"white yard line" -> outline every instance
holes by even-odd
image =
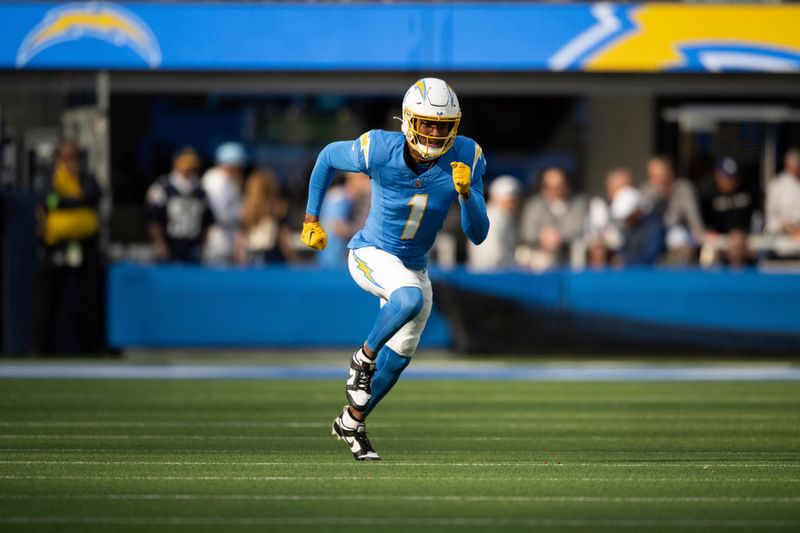
[[[110,421],[106,422],[94,421],[48,422],[25,421],[23,422],[0,422],[0,427],[93,427],[126,428],[145,428],[149,427],[160,428],[185,427],[232,428],[320,428],[325,427],[330,428],[330,424],[322,422],[303,423],[297,422],[187,422],[120,422]],[[405,424],[393,424],[398,427],[409,427]],[[390,425],[381,424],[382,428]]]
[[[535,407],[528,411],[492,413],[492,418],[498,422],[491,421],[487,423],[505,424],[501,420],[508,419],[517,424],[529,420],[534,424],[553,420],[559,422],[570,419],[579,420],[650,420],[654,421],[673,420],[692,422],[714,422],[727,419],[732,423],[748,420],[759,421],[772,420],[780,422],[800,421],[800,415],[791,412],[777,413],[706,412],[702,413],[587,413],[563,411],[554,412],[545,408]],[[91,425],[119,427],[136,427],[152,425],[157,426],[180,426],[240,427],[285,427],[315,427],[328,426],[327,422],[291,422],[277,423],[261,420],[209,422],[202,418],[193,421],[191,416],[181,413],[160,410],[156,411],[139,410],[133,414],[127,411],[91,411],[86,413],[92,417],[91,421],[77,421],[79,425]],[[445,410],[437,410],[430,413],[420,412],[413,415],[394,413],[391,417],[399,421],[391,423],[374,422],[375,427],[391,427],[395,425],[406,427],[407,424],[418,424],[420,420],[454,420],[461,424],[474,418],[476,424],[485,422],[486,415],[467,412],[449,412]],[[21,424],[33,426],[41,425],[69,426],[76,422],[52,421],[8,421],[0,422],[0,426],[7,427]],[[154,423],[151,418],[162,418],[167,414],[174,415],[180,421],[160,420]],[[148,420],[138,422],[118,422],[121,416],[128,418],[144,418]],[[9,407],[19,407],[19,403],[9,404],[0,403]],[[81,413],[74,412],[65,414],[61,418]],[[30,407],[26,405],[26,411],[30,414],[34,414]],[[263,402],[263,398],[245,400]],[[99,421],[98,418],[109,418],[109,421]],[[48,411],[42,413],[46,416],[53,414]],[[406,417],[409,422],[402,422]]]
[[[396,466],[407,467],[516,467],[553,468],[573,467],[612,468],[658,468],[662,467],[699,468],[705,469],[721,467],[746,468],[800,468],[800,463],[712,463],[694,464],[678,461],[672,462],[648,461],[621,463],[591,462],[571,462],[567,460],[554,461],[501,462],[472,462],[460,463],[438,462],[382,462],[378,468],[384,468]],[[0,460],[0,465],[91,465],[108,466],[129,465],[186,466],[307,466],[308,462],[276,461],[253,462],[247,461],[146,461],[140,460],[126,461],[41,460]],[[321,466],[341,466],[340,462],[326,464],[316,463]]]
[[[0,422],[0,427],[9,428],[159,428],[219,428],[290,429],[314,429],[329,428],[330,424],[323,422],[180,422],[134,422],[100,421],[56,421],[52,422],[40,421]],[[505,429],[545,429],[549,430],[564,429],[585,429],[585,422],[513,422],[491,421],[488,422],[460,422],[448,423],[449,428],[472,429],[494,428]],[[734,419],[723,423],[714,423],[707,420],[693,420],[685,418],[670,426],[672,430],[685,430],[691,428],[705,431],[722,430],[742,430],[741,420]],[[401,428],[411,428],[419,425],[419,421],[386,423],[378,421],[370,426],[374,429]],[[769,423],[748,424],[747,430],[762,429],[772,429],[776,425]],[[663,420],[653,420],[652,423],[659,423]],[[641,429],[636,424],[635,429]],[[623,421],[617,425],[624,425]]]
[[[231,440],[252,441],[275,440],[316,440],[327,439],[331,437],[323,433],[318,435],[228,435],[164,434],[77,434],[0,434],[0,439],[67,439],[90,440],[174,440],[178,439],[189,440]],[[630,440],[630,436],[599,436],[595,435],[575,436],[544,436],[540,435],[522,436],[498,436],[494,437],[472,436],[412,436],[404,435],[400,436],[382,435],[381,441],[416,441],[420,440],[451,441],[498,442],[509,441],[576,441],[587,442],[610,441],[616,442]],[[676,439],[673,434],[642,437],[636,437],[636,442],[646,442]],[[723,438],[727,441],[758,441],[758,438],[748,435],[728,435]],[[692,442],[719,441],[721,437],[699,437],[691,436]]]
[[[307,451],[278,450],[230,449],[231,448],[217,449],[185,448],[181,449],[171,448],[59,448],[5,447],[0,447],[0,452],[38,452],[83,453],[91,454],[100,453],[134,453],[168,455],[191,454],[229,454],[234,453],[256,455],[263,455],[267,453],[283,455],[306,454]],[[785,456],[796,454],[786,451],[730,451],[726,450],[714,451],[687,451],[681,450],[680,453],[690,462],[692,456]],[[419,453],[434,454],[482,453],[486,455],[531,455],[531,451],[497,450],[468,451],[462,452],[455,450],[425,450]],[[536,450],[536,454],[542,458],[578,455],[587,455],[598,454],[597,450]],[[627,456],[639,454],[646,454],[650,456],[666,455],[671,456],[675,453],[667,452],[654,453],[648,450],[643,452],[617,451],[603,451],[602,455],[622,455]],[[319,450],[312,453],[316,455],[341,455],[341,452],[329,450]]]
[[[0,475],[0,479],[13,480],[64,480],[111,481],[118,480],[131,481],[135,480],[170,481],[318,481],[345,481],[349,480],[394,481],[398,480],[431,481],[431,476],[383,476],[372,469],[359,476],[144,476],[136,475],[102,476],[22,475]],[[671,482],[704,482],[723,483],[734,482],[757,483],[762,482],[773,483],[800,483],[800,479],[796,478],[777,479],[773,477],[761,478],[677,478],[673,477],[663,478],[621,477],[584,477],[578,478],[565,476],[559,477],[503,477],[497,476],[483,477],[443,476],[436,475],[435,481],[520,481],[535,482],[546,481],[561,482],[568,481],[599,482]]]
[[[151,500],[169,500],[204,501],[208,500],[233,501],[353,501],[468,502],[498,502],[587,503],[800,503],[800,497],[703,497],[679,496],[675,497],[603,496],[473,496],[451,495],[275,495],[245,494],[68,494],[11,494],[0,496],[0,500],[120,500],[124,501]]]

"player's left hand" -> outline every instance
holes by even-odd
[[[471,175],[471,171],[469,166],[461,162],[451,162],[452,174],[456,191],[460,194],[468,194],[470,190]]]
[[[304,222],[301,237],[302,242],[309,247],[318,250],[324,249],[327,245],[327,236],[325,231],[319,222]]]

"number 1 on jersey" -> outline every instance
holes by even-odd
[[[403,231],[401,236],[401,240],[410,240],[414,238],[418,230],[428,202],[428,194],[415,194],[407,205],[411,206],[411,210]]]

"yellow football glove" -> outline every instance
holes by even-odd
[[[319,222],[304,222],[301,234],[301,239],[304,244],[309,247],[318,250],[324,249],[327,245],[327,234]]]
[[[452,174],[456,191],[460,194],[466,194],[470,191],[471,171],[469,166],[461,162],[451,162]]]

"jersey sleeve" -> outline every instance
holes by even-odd
[[[473,162],[471,168],[471,187],[472,192],[476,192],[483,198],[483,179],[486,169],[486,162],[485,157],[481,148],[477,143],[474,143],[474,149]]]
[[[337,170],[339,171],[368,173],[371,151],[375,135],[374,131],[368,131],[353,141],[342,141],[330,143],[320,152],[310,178],[308,202],[306,212],[314,216],[319,216],[320,210],[325,194],[328,189]]]
[[[459,201],[461,208],[461,215],[462,229],[472,243],[477,245],[484,241],[488,233],[489,221],[483,196],[483,177],[486,167],[486,162],[482,150],[478,144],[473,141],[474,149],[471,170],[470,197],[465,201],[459,197]]]

